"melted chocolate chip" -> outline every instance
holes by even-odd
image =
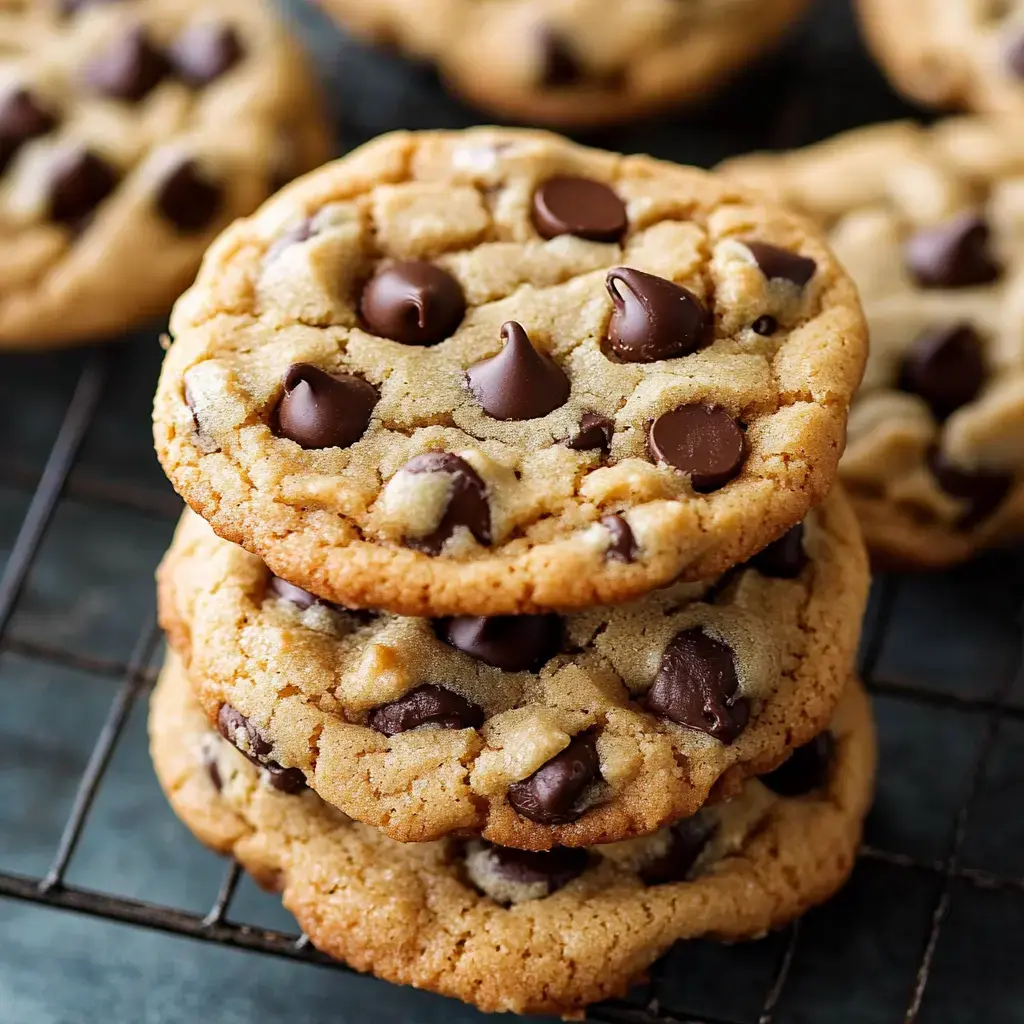
[[[638,550],[632,530],[624,518],[618,515],[609,515],[602,518],[600,522],[609,532],[611,538],[609,546],[605,553],[605,559],[631,563],[635,561]]]
[[[982,217],[970,212],[965,212],[942,224],[920,230],[909,239],[904,248],[904,256],[908,271],[916,283],[923,288],[945,288],[950,289],[983,285],[994,281],[1000,277],[1002,268],[989,251],[990,228]]]
[[[209,738],[211,742],[203,745],[202,754],[202,762],[213,786],[219,794],[223,788],[223,780],[221,776],[217,759],[216,746],[219,742],[214,735],[210,734]]]
[[[376,388],[359,377],[348,374],[330,374],[308,363],[297,363],[290,367],[284,377],[284,394],[276,410],[277,434],[294,441],[305,449],[342,448],[350,446],[360,439],[366,431],[379,396]]]
[[[595,413],[589,412],[582,415],[577,432],[565,442],[570,449],[580,451],[599,449],[606,454],[609,450],[614,432],[614,421],[609,418]]]
[[[749,718],[749,702],[738,694],[739,684],[732,650],[724,643],[710,637],[699,628],[692,628],[676,634],[665,649],[655,681],[639,703],[651,712],[666,717],[679,724],[707,733],[727,744],[733,742],[745,728]]]
[[[385,735],[390,736],[429,725],[448,730],[456,730],[479,727],[484,722],[484,714],[481,708],[450,690],[431,684],[425,684],[411,691],[399,699],[371,710],[368,716],[367,723],[369,727]]]
[[[436,633],[442,641],[483,663],[507,671],[537,671],[561,649],[563,638],[563,622],[557,614],[511,615],[487,617],[462,616],[439,619],[434,623]]]
[[[537,36],[540,56],[539,75],[539,85],[546,89],[559,89],[575,86],[584,81],[586,76],[582,63],[571,44],[562,33],[548,26],[543,26]]]
[[[2,174],[22,145],[31,139],[47,134],[57,126],[57,120],[35,97],[30,91],[24,88],[17,88],[0,100],[0,174]]]
[[[1010,475],[981,471],[970,471],[954,466],[939,449],[933,449],[928,456],[928,464],[932,474],[943,491],[967,504],[967,508],[957,524],[959,529],[968,530],[978,525],[995,512],[1005,499],[1013,486],[1014,480]]]
[[[170,62],[162,52],[150,42],[144,29],[139,26],[132,26],[122,37],[116,40],[84,69],[82,79],[86,87],[92,91],[108,97],[138,103],[171,73]]]
[[[189,85],[195,88],[205,86],[225,74],[244,57],[244,48],[234,27],[214,22],[201,22],[188,27],[171,46],[170,56],[177,75]]]
[[[462,287],[454,277],[442,268],[425,261],[404,261],[392,264],[378,271],[365,286],[360,301],[360,310],[363,320],[373,333],[405,344],[426,346],[436,344],[453,334],[465,315],[466,303]]]
[[[467,377],[471,391],[487,414],[499,420],[525,420],[543,416],[566,403],[570,392],[570,380],[553,359],[535,349],[523,327],[513,320],[504,324],[500,332],[505,345],[498,354],[469,368]]]
[[[549,179],[536,190],[533,199],[533,222],[541,236],[548,239],[567,234],[598,242],[618,242],[628,229],[628,219],[625,205],[612,189],[603,183],[582,177],[558,176]]]
[[[262,766],[268,777],[271,787],[288,794],[296,794],[307,788],[306,780],[302,771],[295,767],[285,768],[275,762],[271,761],[266,763]]]
[[[652,456],[690,475],[693,489],[701,494],[720,489],[740,472],[747,456],[746,436],[738,423],[725,410],[718,407],[695,404],[679,407],[659,417],[650,427],[647,445]]]
[[[296,767],[285,768],[267,757],[272,750],[272,746],[249,720],[231,705],[225,704],[219,708],[217,723],[218,730],[223,737],[234,746],[252,763],[265,771],[271,785],[282,792],[293,794],[306,788],[305,775]],[[239,734],[243,732],[247,740],[240,740]]]
[[[267,590],[274,595],[291,603],[301,610],[305,610],[317,604],[322,603],[315,595],[276,576],[271,576],[267,585]]]
[[[465,527],[481,545],[488,546],[492,541],[490,508],[488,503],[486,485],[470,464],[452,453],[431,452],[415,457],[403,466],[401,471],[412,473],[443,473],[449,476],[451,489],[446,509],[436,529],[426,537],[406,538],[406,545],[431,555],[437,555],[458,527]]]
[[[600,778],[600,765],[594,736],[588,732],[574,738],[568,747],[552,758],[526,779],[508,786],[509,803],[522,816],[540,824],[564,824],[577,820],[583,812],[578,806],[578,802],[589,785]]]
[[[804,524],[799,523],[750,559],[750,565],[763,575],[772,578],[793,579],[799,576],[808,561],[803,545],[804,535]]]
[[[698,813],[671,826],[668,846],[664,853],[652,862],[644,866],[640,873],[643,881],[649,885],[653,885],[684,881],[689,875],[694,865],[718,829],[707,814]]]
[[[975,331],[965,323],[927,331],[917,337],[905,355],[900,372],[899,385],[902,390],[918,395],[926,401],[938,419],[943,420],[957,409],[973,400],[981,390],[986,378],[986,370],[982,343]]]
[[[288,228],[268,246],[263,259],[264,265],[272,263],[287,249],[293,245],[301,243],[313,237],[316,233],[311,219],[306,218]]]
[[[753,332],[761,336],[767,337],[773,335],[778,328],[778,323],[775,317],[768,315],[764,315],[759,317],[752,323],[751,328]]]
[[[764,242],[751,241],[745,243],[762,273],[768,280],[777,279],[786,280],[800,288],[804,287],[810,280],[816,271],[816,264],[814,260]]]
[[[488,854],[488,869],[503,880],[514,885],[531,886],[541,884],[546,885],[548,896],[581,875],[588,865],[589,855],[586,849],[557,847],[548,852],[527,851],[484,844]]]
[[[796,749],[784,763],[769,773],[760,776],[760,781],[779,796],[796,797],[805,795],[826,785],[835,751],[835,741],[831,732],[825,731],[806,744]]]
[[[631,268],[620,267],[609,271],[605,283],[615,306],[609,323],[608,343],[615,356],[623,362],[645,363],[680,357],[693,351],[708,337],[711,327],[710,317],[700,300],[689,290],[672,282]]]
[[[173,167],[162,182],[156,196],[156,205],[161,214],[181,232],[188,233],[201,231],[209,227],[216,217],[223,203],[223,189],[206,176],[195,161],[185,158]]]
[[[104,160],[88,149],[77,148],[62,155],[51,168],[48,181],[50,216],[56,222],[74,226],[79,224],[91,215],[94,211],[114,190],[118,183],[118,176]]]

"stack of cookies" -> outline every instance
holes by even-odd
[[[155,767],[175,810],[203,841],[234,856],[263,884],[277,888],[317,948],[381,977],[458,997],[487,1010],[566,1013],[624,991],[676,940],[704,936],[733,940],[761,935],[831,895],[850,872],[871,793],[875,751],[870,711],[852,671],[869,576],[855,515],[833,483],[867,346],[856,291],[816,227],[722,177],[653,160],[592,151],[539,131],[477,130],[386,136],[293,184],[214,242],[194,287],[179,301],[155,406],[155,445],[168,476],[190,506],[159,573],[161,618],[172,652],[151,707]]]

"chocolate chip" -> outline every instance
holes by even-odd
[[[567,234],[598,242],[618,242],[626,232],[629,224],[625,204],[609,186],[591,179],[571,176],[557,176],[549,179],[537,188],[533,197],[533,222],[541,236],[548,239]]]
[[[970,471],[954,466],[939,449],[933,449],[928,456],[928,465],[939,486],[949,495],[966,502],[967,508],[957,524],[959,529],[968,530],[978,525],[994,513],[1008,495],[1014,483],[1014,478],[1010,475],[981,471]]]
[[[926,401],[938,419],[943,420],[957,409],[973,400],[981,390],[986,378],[986,370],[981,340],[972,328],[964,323],[926,331],[917,337],[904,357],[899,376],[899,387],[903,390],[918,395]]]
[[[697,297],[687,289],[672,282],[631,268],[619,267],[608,272],[606,286],[615,306],[609,323],[608,343],[614,355],[623,362],[644,363],[680,357],[693,351],[708,338],[712,324],[706,309]]]
[[[526,779],[508,786],[508,801],[519,814],[539,824],[564,824],[577,820],[583,812],[578,806],[578,801],[590,784],[600,778],[600,767],[595,737],[588,732],[574,738],[568,747],[552,758]]]
[[[804,525],[799,523],[750,559],[750,565],[763,575],[772,578],[793,579],[799,576],[808,561],[803,545],[804,535]]]
[[[294,441],[305,449],[344,448],[353,444],[362,437],[368,427],[373,410],[379,398],[377,389],[361,378],[350,374],[330,374],[308,363],[297,363],[290,366],[284,377],[284,394],[276,410],[277,434]]]
[[[747,456],[746,436],[736,420],[720,407],[693,404],[679,407],[659,417],[650,427],[647,445],[652,456],[690,475],[693,489],[701,494],[720,489],[740,472]]]
[[[583,848],[556,847],[548,852],[534,852],[483,844],[488,854],[488,870],[507,883],[525,886],[546,885],[548,895],[562,888],[584,872],[589,862],[589,852]]]
[[[770,772],[760,776],[760,781],[778,795],[786,797],[802,796],[827,785],[835,748],[835,740],[831,732],[825,731],[806,744],[796,749],[782,765]]]
[[[93,60],[83,71],[82,81],[89,90],[108,97],[134,102],[142,101],[171,71],[170,63],[165,55],[149,41],[144,29],[139,26],[132,26]]]
[[[218,184],[210,180],[192,159],[183,159],[166,176],[156,196],[156,205],[162,215],[183,233],[197,232],[209,227],[216,217],[223,203],[223,190]]]
[[[663,854],[640,870],[641,879],[648,885],[664,884],[686,880],[694,865],[717,830],[716,825],[706,813],[699,812],[676,823],[669,829],[668,846]]]
[[[271,263],[279,257],[285,250],[293,245],[301,243],[313,237],[316,233],[313,228],[312,219],[306,218],[287,229],[269,245],[264,255],[263,261],[265,265]]]
[[[267,585],[267,590],[274,595],[291,603],[300,609],[305,610],[321,602],[316,596],[276,576],[271,576]]]
[[[539,85],[546,89],[557,89],[571,87],[579,84],[585,80],[586,74],[580,59],[569,41],[558,31],[548,26],[542,26],[537,35],[540,55],[540,64]]]
[[[399,699],[371,710],[367,720],[368,726],[378,732],[390,736],[428,725],[450,730],[480,727],[485,719],[481,708],[450,690],[431,684],[425,684],[411,691]]]
[[[360,310],[363,320],[374,334],[410,345],[433,345],[449,337],[461,323],[466,309],[466,301],[461,285],[453,276],[440,267],[425,261],[402,261],[381,269],[370,279],[363,291],[360,302]]]
[[[600,522],[609,532],[611,536],[610,544],[605,553],[605,559],[631,563],[635,561],[638,550],[632,530],[624,518],[618,515],[609,515],[602,518]]]
[[[738,694],[739,685],[733,652],[727,644],[710,637],[699,628],[692,628],[676,634],[665,649],[654,682],[639,703],[650,712],[666,717],[679,724],[707,733],[727,744],[733,742],[745,728],[749,718],[749,702]]]
[[[17,88],[6,95],[0,102],[0,174],[2,174],[22,145],[29,140],[47,134],[57,126],[57,120],[35,97],[27,88]]]
[[[753,332],[761,336],[767,337],[773,335],[778,328],[778,323],[775,317],[768,315],[764,315],[759,317],[753,322],[752,327]]]
[[[246,757],[253,764],[266,771],[269,782],[274,788],[286,793],[293,794],[307,788],[304,773],[296,767],[285,768],[275,761],[267,758],[273,747],[249,720],[231,705],[223,704],[218,711],[217,727],[220,734]],[[244,733],[245,739],[240,738],[239,733]]]
[[[553,359],[535,349],[524,328],[513,320],[502,325],[501,334],[504,346],[498,354],[469,368],[467,377],[471,391],[487,414],[501,420],[525,420],[543,416],[566,403],[570,392],[570,380]]]
[[[487,497],[486,485],[470,464],[452,453],[430,452],[415,457],[403,466],[401,471],[412,473],[443,473],[449,476],[451,488],[446,509],[436,529],[426,537],[406,538],[406,545],[431,555],[437,555],[459,526],[465,527],[482,546],[490,545],[492,539],[490,509]]]
[[[207,771],[208,776],[216,791],[220,793],[224,787],[218,764],[216,747],[220,742],[213,733],[207,737],[210,742],[203,745],[202,750],[202,762]]]
[[[594,413],[589,412],[582,415],[577,431],[565,442],[566,446],[573,450],[580,451],[599,449],[606,454],[610,448],[614,430],[614,421],[607,417]]]
[[[50,169],[48,187],[49,191],[50,217],[56,222],[76,226],[91,215],[98,205],[112,193],[118,184],[118,176],[104,160],[88,149],[77,148],[62,155]]]
[[[462,616],[438,619],[434,622],[435,631],[441,640],[460,651],[488,665],[507,671],[537,671],[561,649],[563,638],[563,622],[557,614],[537,615],[510,615],[487,617]]]
[[[909,239],[904,248],[904,257],[909,273],[921,288],[959,288],[987,284],[999,278],[1003,269],[989,251],[990,229],[982,216],[969,212],[965,212],[942,224],[920,230]]]
[[[214,22],[201,22],[188,27],[172,45],[170,55],[177,75],[192,87],[202,87],[222,76],[238,63],[244,55],[244,48],[234,27]]]
[[[786,280],[801,288],[808,283],[816,271],[816,264],[814,260],[764,242],[750,241],[745,244],[765,278]]]

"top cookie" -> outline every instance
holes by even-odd
[[[327,159],[330,143],[311,81],[289,38],[260,0],[222,0],[213,12],[204,0],[37,0],[27,3],[0,2],[0,347],[35,347],[114,333],[167,310],[192,279],[210,239],[235,217],[249,213],[285,180]]]
[[[897,87],[910,98],[930,106],[996,113],[1024,113],[1024,4],[1019,0],[859,0],[860,17],[869,45]]]
[[[983,546],[1024,533],[1024,338],[1020,329],[1024,288],[1024,120],[953,119],[929,130],[906,123],[869,127],[791,154],[754,156],[729,163],[723,170],[746,183],[759,185],[828,226],[835,251],[857,281],[871,329],[872,350],[863,388],[850,416],[848,448],[839,469],[863,525],[869,546],[890,561],[919,566],[938,566],[962,560]]]
[[[500,4],[475,0],[319,0],[342,24],[366,37],[436,63],[453,90],[481,106],[510,118],[555,125],[611,123],[682,101],[706,97],[710,88],[774,43],[807,5],[807,0],[577,0],[506,0]]]
[[[865,330],[854,288],[817,231],[802,220],[706,172],[586,149],[544,132],[478,129],[387,136],[304,179],[231,228],[210,249],[196,284],[178,304],[155,405],[155,438],[160,460],[179,493],[224,536],[260,554],[275,574],[334,602],[413,615],[519,613],[624,600],[675,579],[703,580],[750,556],[796,523],[829,490],[843,443],[847,410],[865,359]]]

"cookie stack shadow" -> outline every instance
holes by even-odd
[[[854,290],[812,227],[704,173],[586,150],[547,134],[489,129],[385,138],[301,181],[216,242],[193,290],[180,302],[155,408],[157,448],[169,476],[190,504],[158,573],[159,608],[170,651],[150,708],[151,751],[160,781],[177,814],[204,844],[232,857],[283,900],[315,947],[363,972],[462,999],[484,1010],[567,1014],[626,992],[677,940],[758,938],[832,896],[851,872],[873,789],[875,741],[869,702],[853,671],[868,586],[867,559],[855,514],[833,481],[850,398],[864,364],[864,332]],[[461,390],[451,417],[440,415],[452,379]]]

